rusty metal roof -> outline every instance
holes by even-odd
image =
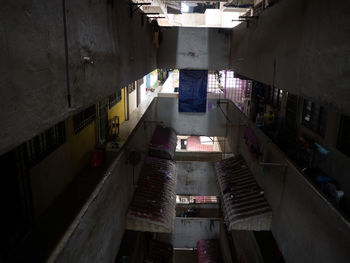
[[[165,232],[169,233],[173,231],[175,214],[176,198],[176,181],[177,175],[176,166],[173,161],[148,156],[145,160],[134,195],[132,202],[129,207],[127,218],[127,223],[126,228],[130,230],[156,232]]]
[[[229,231],[234,230],[269,230],[270,228],[272,215],[271,209],[264,195],[264,191],[259,186],[243,157],[239,155],[240,156],[233,157],[219,161],[215,164],[218,186],[222,203],[222,207],[225,221]]]

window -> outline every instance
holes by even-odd
[[[223,92],[220,88],[220,84],[222,85],[224,84],[219,82],[221,82],[221,79],[222,73],[217,71],[208,71],[207,88],[207,92],[210,93],[223,93]]]
[[[324,136],[326,127],[327,117],[327,112],[325,108],[320,105],[308,100],[304,100],[303,106],[302,121],[302,125],[303,125],[318,134],[322,136]]]
[[[27,154],[28,164],[32,166],[36,164],[58,148],[60,146],[66,142],[66,132],[65,123],[66,122],[62,121],[51,128],[47,130],[30,140],[26,142],[26,146]]]
[[[350,116],[347,116],[343,115],[341,119],[339,131],[339,133],[337,145],[337,149],[349,156],[350,156]]]
[[[283,90],[273,87],[269,87],[268,90],[268,96],[267,103],[271,104],[274,108],[276,108],[280,109],[281,107],[282,98],[283,94]]]
[[[73,116],[74,128],[74,130],[75,134],[79,133],[79,132],[91,123],[96,119],[96,106],[94,105]]]
[[[200,196],[182,195],[176,195],[176,203],[179,204],[189,204],[202,203],[206,204],[213,203],[218,203],[218,198],[215,196]]]
[[[110,96],[109,95],[108,101],[109,99],[109,109],[110,109],[119,102],[121,101],[122,97],[121,92],[121,88],[119,91]]]

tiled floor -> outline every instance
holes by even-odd
[[[213,151],[214,149],[214,145],[201,144],[199,136],[189,136],[187,140],[187,151]]]

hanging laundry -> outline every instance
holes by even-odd
[[[207,87],[208,71],[206,70],[180,70],[179,93],[179,112],[206,112],[207,91]]]

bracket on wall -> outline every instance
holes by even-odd
[[[141,6],[151,5],[151,3],[129,3],[130,11],[130,17],[132,17],[134,12],[135,12],[140,9]],[[133,7],[136,6],[136,8]]]
[[[152,12],[150,13],[142,13],[141,16],[141,24],[143,27],[144,23],[144,16],[151,15],[159,15],[159,13],[157,12]],[[151,16],[150,18],[152,18]]]
[[[237,19],[233,19],[232,21],[245,22],[247,23],[247,26],[248,28],[251,21],[256,21],[258,18],[258,16],[239,16],[239,17],[238,21]]]
[[[148,18],[154,19],[158,19],[167,18],[164,16],[156,16],[154,17],[150,17]]]

